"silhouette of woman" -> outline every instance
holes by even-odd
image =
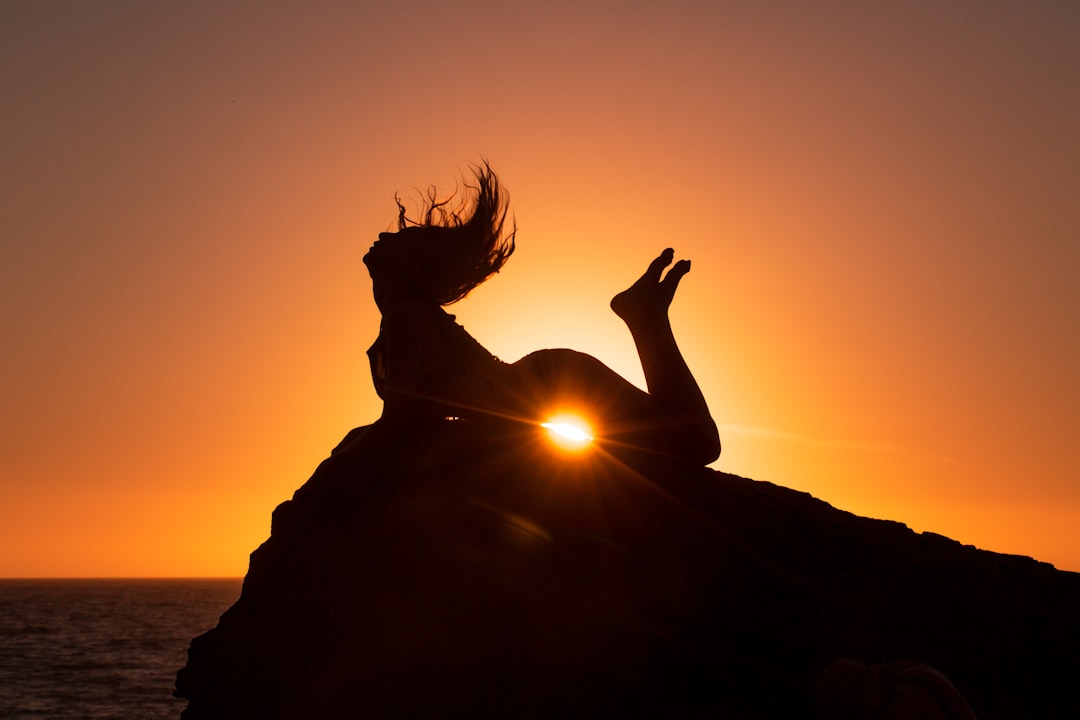
[[[721,442],[702,393],[676,345],[667,311],[680,281],[690,268],[690,262],[681,259],[662,277],[664,269],[673,262],[673,250],[665,249],[632,286],[614,297],[610,305],[629,327],[642,363],[649,392],[645,393],[590,356],[570,350],[539,350],[510,365],[497,359],[468,334],[443,307],[461,299],[503,266],[514,251],[516,228],[505,229],[508,199],[487,162],[473,168],[476,186],[465,186],[472,196],[455,208],[430,189],[420,219],[410,221],[399,199],[398,231],[381,233],[364,258],[372,281],[374,299],[383,317],[378,338],[368,351],[375,388],[385,406],[376,427],[382,432],[418,433],[425,423],[445,422],[449,418],[480,421],[539,423],[548,409],[568,404],[583,411],[595,425],[598,442],[617,455],[622,448],[663,455],[703,465],[719,457]],[[361,438],[346,438],[338,450],[347,450]]]

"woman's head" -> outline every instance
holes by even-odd
[[[373,275],[384,270],[392,270],[408,286],[409,292],[445,305],[458,301],[502,267],[514,251],[516,230],[514,225],[505,233],[508,198],[486,160],[482,165],[472,167],[476,185],[466,183],[464,196],[455,203],[456,195],[440,200],[436,188],[430,188],[423,197],[419,217],[410,220],[400,198],[394,196],[399,208],[398,232],[381,234],[378,242],[364,258]]]

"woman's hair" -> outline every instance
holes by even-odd
[[[430,240],[422,257],[415,258],[413,279],[418,285],[417,290],[442,305],[448,305],[460,300],[503,266],[515,250],[516,225],[512,219],[509,232],[504,235],[504,228],[509,202],[508,196],[485,159],[480,165],[471,166],[476,184],[464,183],[466,194],[454,204],[457,192],[440,201],[437,188],[430,187],[421,199],[422,207],[417,220],[406,217],[406,209],[396,194],[395,199],[399,209],[398,230],[413,227],[429,230]]]

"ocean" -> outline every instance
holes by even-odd
[[[146,720],[177,719],[188,701],[172,698],[176,671],[186,663],[186,651],[192,638],[215,626],[220,615],[240,596],[241,579],[187,580],[0,580],[0,718],[7,720]]]

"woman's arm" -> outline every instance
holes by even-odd
[[[395,426],[408,424],[416,420],[425,401],[419,394],[421,376],[428,365],[439,358],[439,342],[432,310],[420,300],[405,299],[397,302],[384,313],[381,332],[385,343],[385,366],[386,374],[383,394],[384,405],[381,421]]]

